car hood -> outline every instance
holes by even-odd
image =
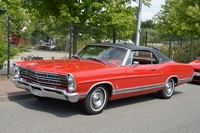
[[[200,60],[195,60],[189,63],[190,64],[195,68],[196,68],[200,69]]]
[[[71,72],[84,71],[89,70],[100,69],[109,67],[113,67],[114,65],[109,64],[107,65],[103,63],[99,62],[96,62],[91,60],[87,60],[69,59],[58,59],[56,60],[43,60],[31,61],[21,62],[17,62],[15,63],[22,67],[23,67],[36,71],[44,72],[53,73],[65,74]]]

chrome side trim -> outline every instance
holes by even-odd
[[[43,86],[38,84],[27,82],[26,80],[22,79],[13,79],[11,80],[16,87],[23,89],[28,91],[34,95],[33,89],[36,88],[36,89],[41,91],[41,97],[46,97],[58,99],[65,100],[72,102],[77,102],[79,98],[79,94],[75,92],[73,93],[69,93],[64,90],[51,87]]]
[[[183,83],[192,81],[193,77],[189,78],[180,79],[178,82],[179,83]]]
[[[128,93],[135,92],[143,90],[148,90],[161,87],[164,87],[166,85],[163,83],[159,84],[156,84],[144,86],[140,86],[131,88],[126,88],[118,90],[114,90],[113,94],[115,95],[118,94]]]
[[[135,92],[143,90],[148,90],[158,88],[164,87],[163,88],[165,87],[165,83],[156,84],[145,86],[141,86],[130,88],[123,88],[114,90],[114,88],[111,82],[100,82],[95,84],[94,84],[87,93],[86,93],[79,95],[80,97],[78,98],[85,98],[89,93],[93,87],[102,83],[107,83],[111,85],[112,87],[112,95],[122,94],[127,93]]]
[[[144,90],[148,90],[158,88],[162,88],[163,86],[163,90],[166,84],[165,82],[156,84],[153,84],[145,86],[140,86],[129,88],[114,89],[114,87],[112,83],[107,81],[104,82],[99,82],[93,85],[87,93],[80,95],[81,98],[85,98],[89,93],[94,86],[105,83],[110,84],[112,87],[112,95],[122,94],[126,93],[130,93],[139,91]],[[180,79],[176,76],[171,76],[167,79],[174,77],[177,77],[178,79],[178,83],[183,83],[188,82],[192,80],[192,78],[188,78]]]

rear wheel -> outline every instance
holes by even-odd
[[[93,89],[92,90],[88,95],[84,101],[82,101],[82,107],[86,113],[91,114],[97,114],[102,112],[107,103],[108,99],[108,93],[105,86],[101,85],[100,85],[98,86],[97,86]]]
[[[163,90],[158,92],[159,97],[164,98],[162,99],[167,99],[171,98],[172,94],[173,95],[175,88],[175,83],[173,79],[174,78],[169,78],[171,79],[168,79]]]

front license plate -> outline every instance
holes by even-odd
[[[42,96],[41,90],[36,89],[32,88],[32,94],[39,96]]]

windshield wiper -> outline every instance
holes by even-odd
[[[107,63],[96,58],[86,58],[92,60],[103,63],[103,64],[107,64]]]

